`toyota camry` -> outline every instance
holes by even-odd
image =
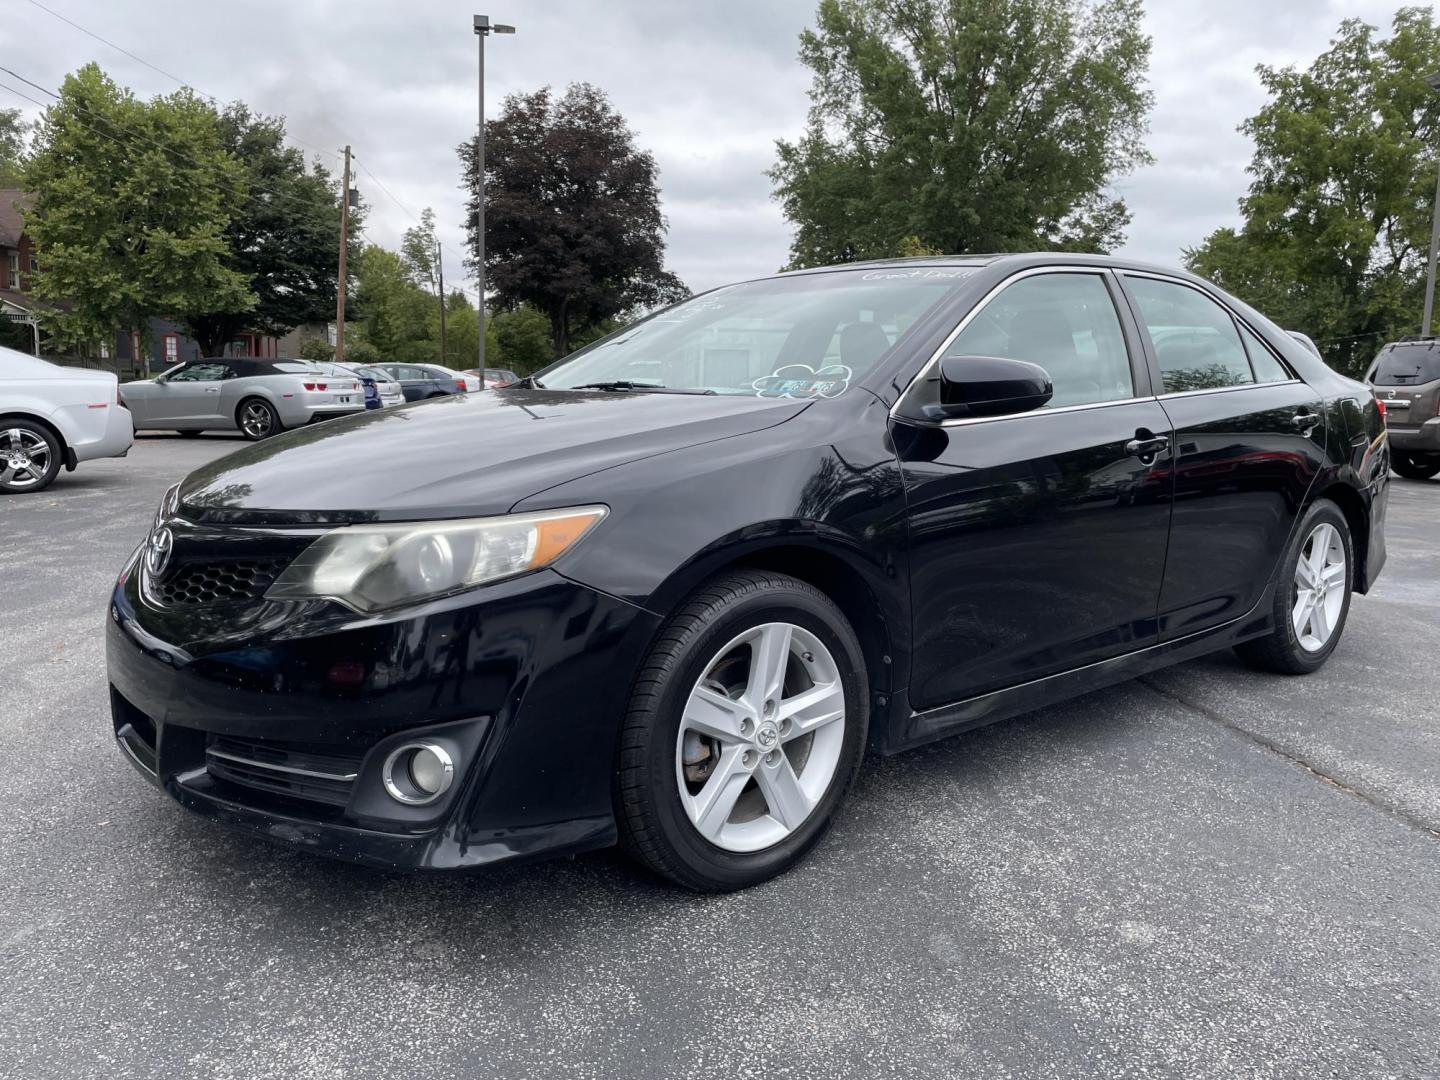
[[[1190,274],[1104,257],[1045,254],[874,262],[784,274],[717,289],[648,316],[502,391],[415,403],[284,434],[198,469],[170,491],[112,591],[107,636],[114,736],[138,770],[187,809],[254,835],[379,867],[452,869],[622,844],[644,866],[682,886],[713,892],[754,884],[795,864],[825,833],[869,750],[893,753],[1223,648],[1266,670],[1298,676],[1321,667],[1341,640],[1352,595],[1368,590],[1383,566],[1389,455],[1383,416],[1369,387],[1336,374],[1265,316]]]

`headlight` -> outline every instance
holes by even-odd
[[[266,592],[267,598],[284,600],[332,598],[366,613],[444,595],[544,567],[577,542],[607,514],[606,507],[592,506],[537,513],[438,522],[347,526],[324,534],[291,563]]]

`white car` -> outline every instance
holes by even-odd
[[[36,492],[50,485],[63,467],[70,472],[79,462],[104,457],[124,457],[133,443],[134,429],[131,415],[120,400],[117,376],[109,372],[56,365],[16,350],[0,347],[0,493]]]
[[[205,430],[238,431],[253,442],[311,422],[365,411],[364,388],[354,372],[333,363],[302,360],[247,358],[208,358],[179,364],[152,379],[123,383],[121,392],[138,429],[167,429],[194,436]]]

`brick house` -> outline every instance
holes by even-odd
[[[45,309],[31,299],[29,277],[39,266],[30,240],[24,230],[23,212],[33,204],[33,195],[18,189],[0,189],[0,315],[13,324],[28,326],[31,335],[30,348],[38,354]],[[112,341],[99,343],[99,358],[128,364],[145,373],[162,371],[179,362],[197,359],[202,355],[199,345],[174,321],[153,317],[148,320],[148,349],[140,329],[117,331]],[[333,331],[324,323],[298,326],[282,338],[253,332],[242,333],[224,347],[223,355],[239,357],[281,357],[298,355],[300,344],[314,338],[333,341]]]

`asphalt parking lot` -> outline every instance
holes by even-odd
[[[0,1077],[797,1077],[1440,1076],[1440,482],[1394,481],[1389,514],[1390,562],[1376,590],[1353,603],[1345,639],[1324,671],[1303,680],[1251,674],[1227,653],[892,759],[871,760],[833,834],[795,873],[744,894],[704,899],[666,889],[612,853],[468,876],[397,877],[310,857],[226,833],[165,801],[123,761],[110,736],[101,632],[108,589],[166,487],[190,468],[244,444],[212,436],[140,439],[128,459],[87,464],[40,495],[0,499]]]

